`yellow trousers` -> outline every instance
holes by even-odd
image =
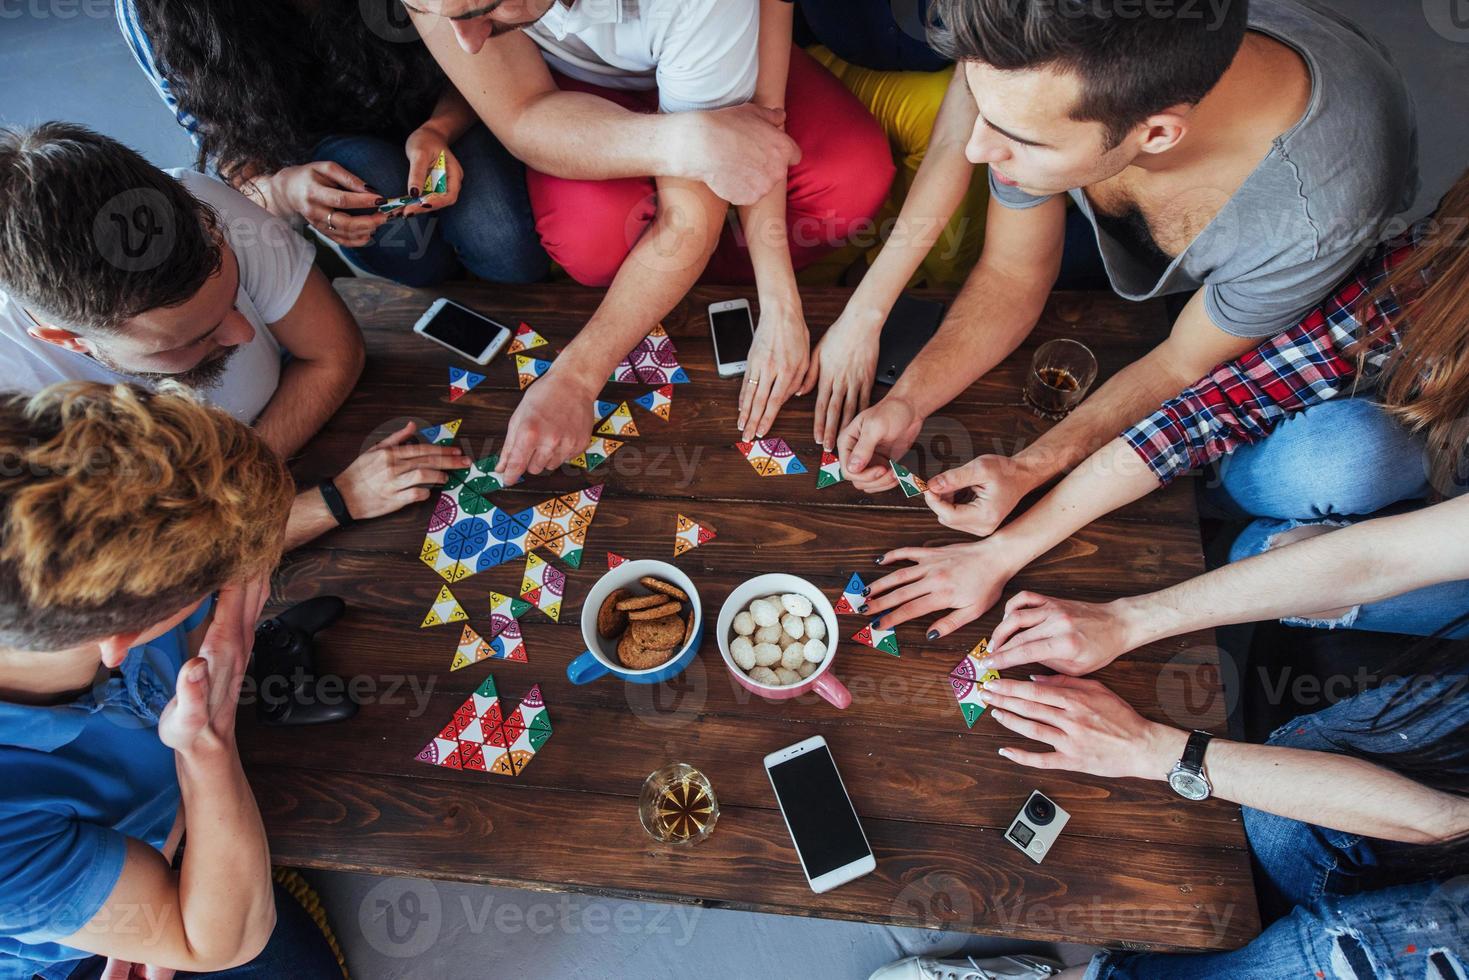
[[[819,44],[807,51],[837,77],[873,114],[888,137],[898,169],[889,197],[877,219],[879,228],[885,235],[892,227],[927,151],[939,108],[951,81],[954,67],[937,72],[894,72],[869,70],[843,60]],[[962,284],[977,261],[982,247],[989,188],[981,173],[976,175],[963,202],[922,264],[911,285],[953,288]],[[816,265],[834,277],[862,253],[851,247]],[[881,248],[880,244],[866,250],[866,260],[870,263]]]

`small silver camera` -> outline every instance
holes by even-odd
[[[1005,833],[1005,837],[1035,862],[1040,864],[1069,820],[1069,814],[1040,792],[1034,790],[1025,805]]]

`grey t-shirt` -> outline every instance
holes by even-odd
[[[1312,82],[1311,100],[1301,121],[1274,141],[1271,151],[1192,243],[1159,271],[1159,263],[1131,250],[1099,224],[1083,189],[1068,192],[1097,231],[1099,246],[1111,283],[1118,294],[1133,301],[1204,289],[1207,313],[1218,328],[1240,337],[1268,337],[1292,326],[1339,283],[1381,238],[1386,220],[1412,207],[1418,185],[1415,117],[1411,99],[1386,50],[1349,21],[1311,0],[1250,0],[1249,28],[1293,47],[1308,64]],[[991,175],[991,195],[1013,210],[1034,207],[1047,200],[998,183]]]

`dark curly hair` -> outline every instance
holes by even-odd
[[[199,169],[212,165],[227,180],[254,169],[268,173],[309,161],[316,143],[333,134],[364,134],[399,140],[425,121],[448,82],[395,0],[317,0],[309,13],[290,0],[136,0],[140,23],[152,44],[156,61],[180,107],[198,120]]]

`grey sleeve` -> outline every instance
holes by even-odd
[[[987,169],[991,197],[1010,210],[1024,210],[1036,207],[1051,199],[1051,196],[1033,196],[1015,187],[1007,186],[996,181],[993,171]]]
[[[1295,326],[1304,315],[1330,295],[1375,246],[1370,240],[1311,257],[1303,256],[1293,249],[1257,271],[1217,282],[1206,282],[1203,288],[1206,311],[1214,325],[1228,334],[1243,338],[1269,337]]]

